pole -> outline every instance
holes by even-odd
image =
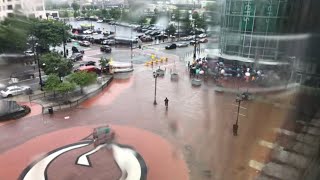
[[[36,56],[38,57],[36,57],[38,65],[39,77],[40,90],[43,91],[43,83],[42,79],[41,72],[40,62],[38,54],[38,45],[36,48]]]
[[[152,104],[157,105],[156,98],[156,91],[157,83],[157,79],[158,75],[156,75],[158,74],[154,75],[155,81],[155,88],[154,99],[154,103]]]
[[[66,54],[66,50],[65,43],[66,45],[65,32],[65,28],[64,30],[65,23],[65,19],[63,19],[64,23],[63,30],[63,46],[64,54],[64,58],[68,57],[67,56]]]
[[[178,42],[180,39],[180,28],[179,30],[180,26],[179,24],[180,20],[180,11],[178,9],[178,19],[177,17],[178,21]]]
[[[133,55],[133,46],[132,33],[132,26],[131,29],[131,69],[133,66],[133,59],[132,61]]]
[[[238,125],[239,115],[241,103],[241,101],[239,98],[238,103],[238,107],[237,114],[236,125]]]

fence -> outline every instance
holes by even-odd
[[[102,84],[100,88],[96,89],[96,90],[85,95],[76,100],[72,101],[66,101],[62,103],[58,103],[54,105],[42,106],[42,112],[43,114],[48,113],[48,109],[51,108],[54,110],[52,111],[57,111],[62,109],[66,109],[77,106],[86,100],[94,96],[98,93],[102,91],[112,82],[113,78],[112,76],[111,78],[107,80],[104,84]],[[104,80],[107,78],[101,78]],[[44,97],[46,97],[45,95],[44,93]]]

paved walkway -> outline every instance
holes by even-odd
[[[129,145],[135,148],[138,153],[142,156],[146,163],[148,168],[148,172],[147,179],[158,180],[168,179],[187,180],[188,178],[188,169],[180,153],[174,156],[173,156],[175,149],[165,140],[159,136],[144,130],[130,127],[113,125],[112,128],[116,131],[117,143]],[[57,131],[40,136],[24,143],[0,155],[0,179],[17,179],[24,168],[36,160],[38,160],[47,156],[45,154],[52,150],[72,143],[76,143],[90,134],[95,126],[86,126],[82,127],[78,127]],[[80,173],[83,171],[87,171],[86,176],[94,179],[96,173],[102,173],[91,168],[87,169],[77,165]],[[64,164],[62,172],[63,171],[69,168],[71,169],[77,166],[73,163],[68,164]],[[99,162],[92,161],[93,168]],[[41,143],[41,147],[37,145]],[[55,173],[59,173],[58,169]],[[73,162],[76,161],[74,158]]]

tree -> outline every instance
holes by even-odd
[[[96,81],[96,77],[97,77],[95,73],[90,73],[82,71],[78,71],[80,72],[72,73],[68,78],[69,81],[74,83],[80,86],[81,90],[81,93],[83,93],[83,87],[87,86],[95,82]]]
[[[80,8],[80,6],[77,2],[73,1],[73,4],[72,2],[71,6],[75,12],[79,10]]]
[[[155,24],[157,21],[157,17],[155,16],[153,16],[150,21],[150,24]]]
[[[61,78],[71,73],[73,65],[72,66],[72,62],[67,60],[57,53],[49,53],[42,55],[40,58],[40,63],[42,67],[45,74],[55,74]]]
[[[32,22],[24,16],[14,15],[14,17],[9,17],[4,20],[4,21],[0,22],[0,53],[8,52],[12,53],[16,53],[21,52],[26,50],[27,46],[27,40]]]
[[[121,9],[119,8],[113,8],[109,11],[111,18],[112,18],[116,20],[118,20],[121,16]]]
[[[44,90],[49,92],[53,92],[57,91],[58,87],[59,86],[61,82],[59,78],[56,74],[50,74],[47,79],[45,83]]]
[[[145,16],[144,16],[140,17],[140,19],[138,21],[139,24],[142,25],[147,23],[147,20]]]
[[[66,39],[71,35],[67,32],[70,28],[70,27],[59,21],[43,20],[38,20],[36,18],[33,22],[32,27],[30,32],[38,39],[38,43],[42,49],[49,50],[49,46],[55,47],[61,45],[65,39]],[[64,33],[64,38],[63,36]]]
[[[182,22],[182,28],[184,31],[185,32],[188,34],[190,33],[193,28],[191,22],[189,18],[189,14],[187,14],[183,17]]]
[[[103,72],[108,64],[110,60],[105,58],[101,57],[100,61],[99,59],[99,64],[101,68],[102,73]]]
[[[59,11],[59,16],[62,17],[69,17],[69,15],[68,11],[64,10],[65,11]]]
[[[159,11],[156,7],[154,10],[154,14],[158,15],[159,13]]]
[[[106,19],[110,19],[110,15],[108,11],[106,9],[102,9],[101,12],[101,16]]]
[[[167,27],[166,31],[170,37],[170,35],[174,35],[176,33],[176,29],[174,25],[172,24],[171,24]]]
[[[73,2],[71,5],[74,11],[74,17],[78,17],[76,16],[80,13],[77,13],[80,8],[80,5],[74,1]]]
[[[58,92],[63,93],[64,93],[64,94],[72,91],[75,90],[76,86],[74,83],[66,82],[62,82],[58,85],[57,90]]]

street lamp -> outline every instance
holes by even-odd
[[[133,55],[133,51],[132,53],[133,49],[133,45],[132,32],[132,25],[131,27],[131,68],[133,68],[133,59],[132,61]]]
[[[154,100],[153,104],[156,105],[157,105],[156,98],[156,91],[157,83],[157,79],[159,76],[158,72],[156,70],[154,73],[153,71],[153,76],[155,79],[155,87],[154,96]]]
[[[65,26],[64,28],[65,24],[65,19],[63,19],[64,25],[62,29],[63,33],[62,31],[63,37],[63,53],[64,51],[63,55],[64,53],[64,58],[68,57],[66,55],[66,49],[65,44],[66,46],[65,32]]]
[[[41,69],[39,55],[40,50],[38,49],[40,48],[38,44],[39,43],[36,43],[34,48],[36,51],[35,50],[35,55],[34,57],[36,58],[38,66],[39,76],[39,80],[40,90],[43,91],[43,83],[41,73]]]

